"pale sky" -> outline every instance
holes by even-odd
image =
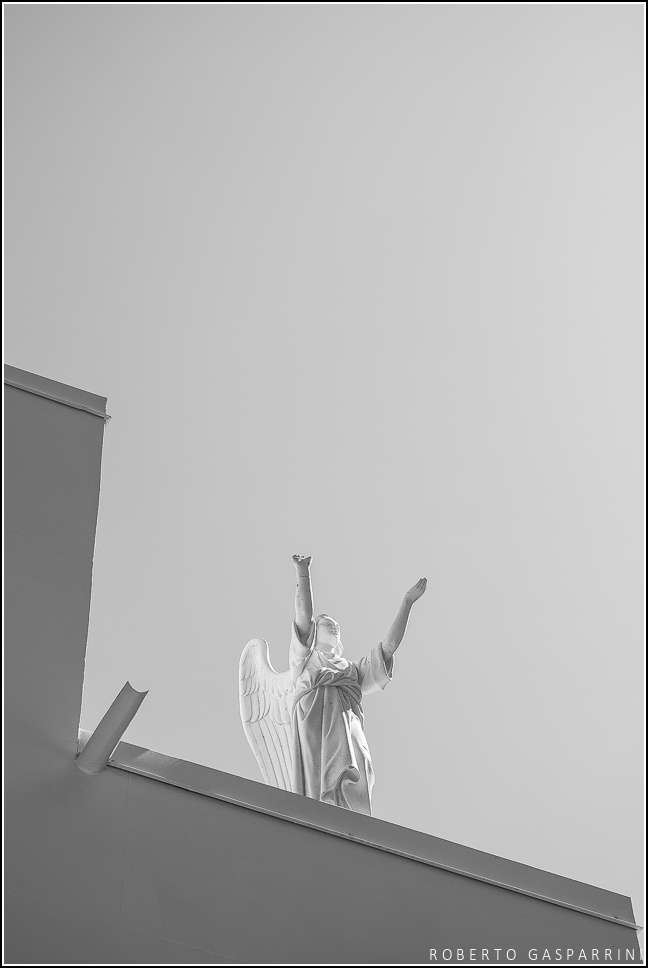
[[[359,5],[24,5],[6,9],[6,362],[109,397],[81,726],[92,729],[126,680],[150,693],[124,738],[132,743],[259,780],[237,713],[237,662],[249,637],[268,638],[275,667],[286,667],[294,589],[292,553],[312,553],[315,606],[339,619],[348,657],[357,659],[384,635],[408,586],[426,574],[428,591],[416,606],[387,691],[366,701],[367,733],[376,768],[376,816],[632,896],[636,919],[643,923],[642,867],[643,553],[643,5]]]

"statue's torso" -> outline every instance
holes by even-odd
[[[362,708],[362,696],[356,664],[340,656],[332,656],[315,649],[310,656],[302,671],[295,680],[295,702],[313,689],[330,686],[338,690],[341,705],[344,710],[352,710],[362,722],[363,717]]]

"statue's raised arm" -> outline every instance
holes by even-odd
[[[427,578],[421,577],[405,594],[394,620],[381,644],[385,659],[389,663],[403,639],[413,604],[424,594],[427,586]]]
[[[313,617],[313,605],[310,572],[311,556],[295,554],[292,558],[296,572],[295,615],[295,623],[302,639],[305,642],[310,630]]]

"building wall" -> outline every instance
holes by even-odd
[[[427,962],[429,948],[517,948],[517,962],[528,961],[528,947],[622,947],[640,961],[634,930],[336,837],[111,768],[91,777],[77,771],[75,761],[90,596],[94,534],[98,507],[103,420],[93,414],[8,386],[6,390],[6,849],[6,961],[10,963]]]

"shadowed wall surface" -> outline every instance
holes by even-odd
[[[348,655],[356,659],[385,634],[403,592],[420,575],[429,575],[428,591],[413,615],[390,688],[366,703],[367,731],[376,769],[375,811],[379,817],[632,895],[642,921],[642,749],[643,421],[643,8],[631,5],[62,5],[16,5],[6,10],[6,352],[15,365],[110,394],[82,726],[93,728],[126,679],[150,694],[127,735],[135,743],[254,779],[259,778],[238,719],[236,662],[249,637],[268,638],[277,668],[286,662],[293,596],[292,552],[312,553],[316,607],[339,618]]]

